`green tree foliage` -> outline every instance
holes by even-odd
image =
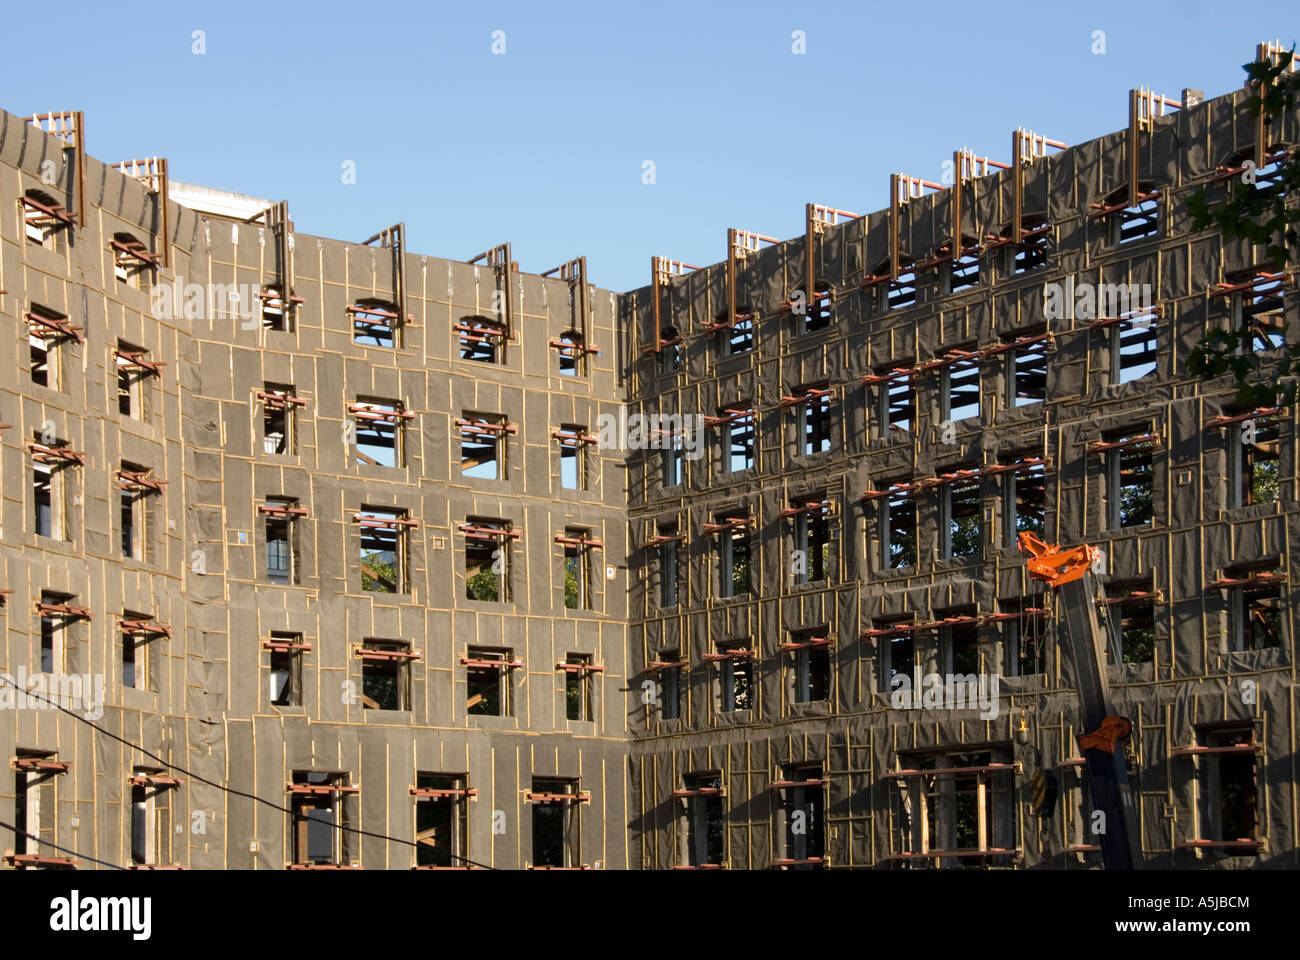
[[[467,595],[469,599],[495,602],[499,600],[499,588],[498,575],[492,572],[490,568],[483,568],[467,579]]]
[[[1218,228],[1227,239],[1242,239],[1266,248],[1266,257],[1276,269],[1283,269],[1292,257],[1300,239],[1300,206],[1288,202],[1300,188],[1300,154],[1293,154],[1280,165],[1275,184],[1244,183],[1239,176],[1228,179],[1226,197],[1212,202],[1204,187],[1187,198],[1194,229]],[[1231,373],[1238,385],[1237,402],[1255,407],[1289,405],[1296,397],[1295,369],[1300,362],[1300,344],[1288,342],[1283,333],[1280,347],[1264,359],[1252,351],[1250,325],[1243,325],[1241,330],[1211,330],[1189,354],[1188,371],[1209,380]],[[1254,93],[1246,102],[1252,118],[1263,116],[1266,130],[1293,109],[1300,86],[1300,73],[1287,72],[1295,47],[1275,62],[1263,61],[1243,64]],[[1261,362],[1275,360],[1278,366],[1266,376],[1261,373]]]

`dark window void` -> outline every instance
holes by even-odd
[[[831,325],[833,318],[833,304],[832,287],[828,282],[819,281],[815,284],[813,293],[807,303],[805,315],[801,318],[795,318],[797,322],[801,319],[804,334],[826,329]]]
[[[1109,527],[1113,529],[1149,524],[1153,516],[1153,456],[1151,443],[1139,442],[1109,450],[1103,454],[1106,458]],[[1105,442],[1120,442],[1137,439],[1146,430],[1123,435],[1108,435]]]
[[[1036,453],[1003,460],[1002,465],[1012,467],[1003,474],[1003,513],[1006,526],[1005,545],[1014,546],[1020,532],[1029,531],[1041,537],[1045,535],[1046,483],[1046,472],[1044,463],[1032,463],[1036,459],[1042,460]]]
[[[57,539],[61,538],[60,521],[61,511],[57,510],[59,498],[55,491],[59,481],[51,464],[35,463],[33,467],[32,477],[34,512],[34,532],[39,536]]]
[[[1012,406],[1018,407],[1045,401],[1047,392],[1047,369],[1048,365],[1045,339],[1034,343],[1025,344],[1008,351],[1008,359]]]
[[[1201,759],[1203,773],[1202,838],[1220,843],[1255,840],[1258,836],[1258,782],[1257,759],[1253,751],[1211,754]],[[1234,747],[1254,743],[1253,728],[1242,727],[1205,732],[1198,738],[1207,746],[1214,748]]]
[[[567,542],[563,544],[564,584],[565,608],[592,610],[593,565],[591,552],[593,548],[592,544],[571,542],[590,540],[591,530],[584,528],[566,528],[564,536]]]
[[[273,649],[270,653],[270,703],[275,706],[298,706],[302,704],[302,651],[298,649]],[[302,633],[271,631],[271,639],[274,644],[289,646],[302,644]]]
[[[886,567],[894,568],[916,565],[918,556],[917,519],[916,501],[902,494],[882,498],[881,502],[883,535],[881,539],[884,552],[883,561]]]
[[[1027,225],[1020,244],[1014,250],[1013,273],[1018,274],[1028,272],[1046,265],[1047,261],[1050,232],[1050,225],[1044,222]]]
[[[1003,671],[1006,676],[1020,676],[1042,673],[1046,667],[1043,660],[1045,627],[1041,614],[1030,612],[1043,606],[1041,600],[1012,599],[1000,601],[1000,613],[1005,617],[999,622],[1003,649]]]
[[[831,669],[831,659],[829,645],[821,642],[827,635],[826,627],[813,630],[791,632],[791,643],[801,645],[789,652],[790,661],[788,668],[791,673],[794,703],[802,703],[829,700]]]
[[[795,583],[819,582],[828,578],[830,567],[830,534],[829,507],[823,494],[816,494],[793,504],[792,508],[802,511],[794,516],[794,528],[795,550],[791,560],[791,571]]]
[[[505,335],[504,327],[497,321],[487,317],[474,315],[463,317],[455,326],[457,334],[460,360],[492,364],[503,363]]]
[[[269,582],[281,585],[292,585],[298,583],[298,572],[295,515],[287,512],[298,506],[298,500],[283,498],[268,498],[267,506],[285,511],[283,516],[267,515],[265,522],[266,548],[266,577]]]
[[[978,639],[978,627],[974,624],[956,624],[942,629],[940,640],[942,660],[946,673],[965,675],[980,673],[980,663]]]
[[[719,709],[723,713],[753,709],[754,675],[751,640],[745,639],[717,643],[717,649],[722,658],[716,661]]]
[[[294,863],[328,866],[341,863],[340,826],[347,826],[346,805],[338,792],[332,790],[327,793],[297,793],[293,795],[292,816],[294,844]],[[300,771],[295,774],[295,782],[316,787],[326,786],[335,787],[346,785],[347,775]]]
[[[504,520],[471,518],[467,521],[474,529],[466,534],[465,553],[466,599],[491,602],[509,602],[510,539],[508,535],[511,526]]]
[[[1242,352],[1275,350],[1285,345],[1284,292],[1283,284],[1281,280],[1260,285],[1254,289],[1234,293],[1232,301],[1232,308],[1237,329],[1247,331],[1248,335],[1242,346]]]
[[[140,560],[145,559],[145,524],[147,497],[151,490],[147,487],[124,478],[128,474],[141,475],[149,472],[148,468],[125,461],[120,461],[119,500],[122,557]]]
[[[725,857],[725,824],[721,794],[722,782],[721,774],[715,773],[685,775],[684,780],[685,789],[692,792],[707,791],[687,798],[685,815],[687,823],[686,835],[687,865],[696,867],[721,864]]]
[[[565,671],[565,687],[566,719],[574,721],[592,721],[592,682],[593,672],[588,669],[592,664],[590,654],[568,654],[566,658],[566,663],[583,669],[571,669]]]
[[[405,511],[362,507],[362,513],[365,518],[362,522],[360,541],[360,562],[363,590],[384,593],[405,593],[406,526],[399,522],[406,519]]]
[[[680,718],[681,696],[681,682],[682,668],[676,664],[680,662],[680,648],[667,648],[660,651],[659,657],[660,661],[674,665],[661,668],[660,676],[662,711],[661,717],[665,720],[675,720]]]
[[[149,690],[148,649],[149,635],[131,630],[122,630],[121,635],[121,681],[124,688],[143,690]],[[122,615],[124,621],[151,619],[147,614],[125,610]]]
[[[424,867],[460,867],[468,855],[468,817],[467,774],[416,773],[416,790],[443,791],[448,793],[416,797],[416,865]]]
[[[799,392],[822,391],[826,392],[812,395],[807,401],[798,405],[796,409],[799,426],[800,442],[799,451],[806,456],[827,451],[831,448],[831,404],[832,400],[827,384],[823,383],[815,386],[804,388]]]
[[[114,357],[116,374],[117,402],[119,415],[144,420],[144,387],[147,378],[152,375],[152,371],[131,359],[132,356],[143,356],[146,352],[142,348],[136,347],[119,340]]]
[[[1155,642],[1154,599],[1150,596],[1134,596],[1128,599],[1133,594],[1150,594],[1150,580],[1121,582],[1109,584],[1106,589],[1107,599],[1116,602],[1108,603],[1105,607],[1113,641],[1117,639],[1121,660],[1126,663],[1145,663],[1153,661]]]
[[[679,557],[678,525],[674,523],[669,525],[661,525],[656,529],[661,540],[657,548],[658,554],[660,585],[660,606],[664,608],[674,607],[678,604],[679,592]]]
[[[68,616],[57,612],[42,612],[40,619],[40,670],[45,673],[62,672],[64,668],[64,654],[67,643],[71,620]],[[75,596],[47,591],[41,591],[41,605],[54,606],[70,604]]]
[[[755,461],[755,422],[752,410],[743,411],[738,414],[720,409],[718,416],[723,417],[736,416],[725,427],[728,445],[727,466],[728,471],[734,472],[753,468]]]
[[[362,701],[363,709],[395,711],[409,710],[410,643],[394,641],[368,639],[362,645]]]
[[[735,322],[727,325],[728,318],[726,313],[720,314],[717,321],[722,327],[719,332],[721,339],[722,354],[725,356],[741,354],[752,350],[754,345],[754,323],[756,314],[750,305],[736,307]]]
[[[915,645],[913,635],[908,633],[882,637],[879,645],[881,692],[890,692],[903,683],[903,677],[909,685],[913,682],[913,671],[915,663]],[[881,624],[886,628],[892,624]]]
[[[578,831],[579,803],[557,799],[546,800],[532,799],[532,811],[533,851],[532,866],[560,868],[574,866],[579,859],[576,854]],[[532,793],[551,796],[576,794],[576,783],[570,780],[533,778]]]
[[[940,488],[941,505],[944,516],[943,556],[949,558],[965,558],[979,555],[982,550],[981,505],[980,500],[980,479],[955,480]]]
[[[734,525],[718,532],[719,570],[719,596],[726,598],[746,595],[751,592],[751,543],[748,525]],[[746,513],[719,516],[717,522],[723,525],[730,520],[748,520]]]
[[[953,361],[942,368],[941,379],[942,420],[956,421],[980,416],[980,365],[977,358]],[[973,346],[960,349],[973,351]]]
[[[824,861],[826,853],[824,819],[825,789],[821,782],[823,774],[821,765],[798,764],[785,767],[785,776],[795,785],[784,789],[785,845],[786,859],[795,861],[789,869],[804,870],[813,869],[818,865],[816,861]]]
[[[471,715],[510,716],[512,709],[508,663],[513,659],[510,650],[470,648],[467,653],[467,658],[470,662],[467,666],[467,713]]]
[[[1280,490],[1280,443],[1278,421],[1274,419],[1256,418],[1242,424],[1239,431],[1230,428],[1224,433],[1228,443],[1232,444],[1230,456],[1232,471],[1230,479],[1230,503],[1235,507],[1277,502]]]
[[[657,368],[659,373],[667,373],[674,372],[680,369],[682,364],[681,339],[677,328],[670,326],[664,326],[661,331],[661,347],[657,354]]]
[[[1281,647],[1283,640],[1283,624],[1281,590],[1278,585],[1232,587],[1230,594],[1230,611],[1233,625],[1232,636],[1235,650],[1245,651]]]

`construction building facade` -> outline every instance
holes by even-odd
[[[1265,125],[1244,106],[1250,92],[1170,98],[1133,90],[1126,130],[1075,146],[1017,130],[1009,164],[959,151],[943,184],[896,174],[887,209],[863,216],[810,203],[805,235],[789,241],[731,229],[724,261],[704,268],[655,257],[650,285],[622,295],[592,286],[581,256],[538,275],[520,271],[508,243],[460,261],[411,254],[400,223],[359,244],[296,233],[286,205],[170,182],[165,160],[105,164],[88,155],[82,114],[0,115],[0,471],[0,743],[10,768],[0,787],[7,867],[344,868],[727,869],[1098,867],[1097,825],[1076,740],[1082,731],[1051,592],[1028,578],[1016,535],[1101,547],[1099,608],[1113,640],[1109,682],[1134,731],[1127,745],[1145,863],[1165,867],[1298,866],[1300,788],[1291,533],[1300,524],[1295,409],[1238,409],[1234,383],[1189,376],[1185,358],[1209,329],[1249,327],[1264,354],[1298,321],[1295,267],[1268,262],[1261,247],[1191,227],[1189,195],[1268,188],[1300,139],[1300,113]]]

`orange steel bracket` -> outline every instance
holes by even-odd
[[[1099,554],[1097,548],[1085,545],[1071,548],[1063,548],[1045,543],[1028,531],[1022,531],[1019,535],[1019,545],[1022,552],[1028,554],[1027,567],[1031,577],[1045,581],[1055,588],[1083,577]]]
[[[1076,739],[1081,752],[1090,749],[1096,749],[1113,755],[1117,741],[1127,739],[1132,731],[1132,723],[1126,718],[1114,715],[1109,715],[1104,718],[1098,730],[1088,734],[1078,735]]]

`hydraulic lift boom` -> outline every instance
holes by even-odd
[[[1114,711],[1106,671],[1106,637],[1099,623],[1094,602],[1094,585],[1089,572],[1100,551],[1087,545],[1067,549],[1049,545],[1026,531],[1019,534],[1019,546],[1026,555],[1029,576],[1047,582],[1056,592],[1065,629],[1058,634],[1058,640],[1066,644],[1074,669],[1080,704],[1080,727],[1090,732],[1077,736],[1078,745],[1087,766],[1093,809],[1105,815],[1096,835],[1106,870],[1140,869],[1142,859],[1136,813],[1128,781],[1126,759],[1121,743],[1132,734],[1132,722]]]

